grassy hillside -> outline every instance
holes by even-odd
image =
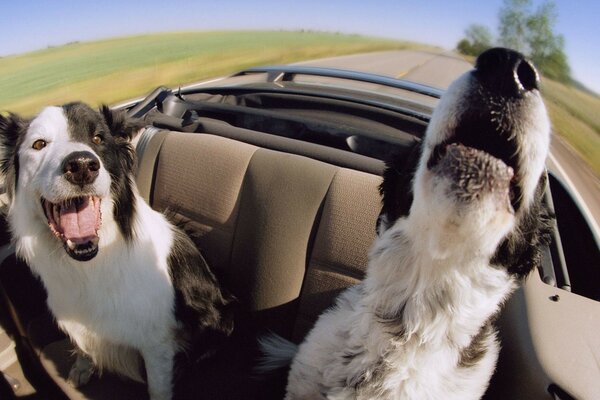
[[[554,131],[565,137],[570,144],[579,152],[592,168],[596,175],[600,177],[600,98],[571,86],[565,85],[545,78],[542,87],[542,92],[548,108]]]
[[[228,32],[189,32],[158,34],[113,39],[88,43],[77,43],[12,57],[0,58],[0,109],[26,114],[35,114],[43,105],[63,103],[74,100],[81,100],[94,104],[115,102],[142,95],[159,85],[175,86],[225,74],[250,66],[281,63],[353,53],[414,47],[410,43],[351,35],[311,32],[258,31]]]

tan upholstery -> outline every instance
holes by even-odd
[[[197,235],[198,241],[209,264],[213,269],[222,270],[229,265],[233,237],[239,205],[239,197],[242,184],[251,157],[258,148],[254,146],[210,135],[177,133],[167,135],[163,142],[157,165],[154,186],[152,207],[161,210],[167,209],[182,218]]]
[[[334,166],[304,157],[259,148],[233,140],[206,134],[171,133],[166,135],[159,154],[152,196],[154,208],[169,209],[177,215],[193,230],[210,265],[224,277],[225,282],[249,309],[257,312],[262,324],[288,337],[294,329],[294,337],[300,339],[312,325],[315,319],[340,291],[362,277],[367,261],[367,253],[374,236],[380,201],[377,188],[381,179],[377,176]],[[300,317],[296,322],[296,314],[301,288]],[[307,274],[307,261],[310,268]]]
[[[333,181],[326,199],[315,242],[302,292],[299,311],[293,337],[296,341],[300,341],[310,329],[321,312],[332,304],[335,297],[344,289],[361,279],[366,268],[368,250],[375,236],[375,225],[380,209],[380,197],[378,191],[381,177],[347,169],[339,169]]]
[[[287,335],[292,331],[296,300],[299,296],[309,255],[311,234],[316,223],[319,211],[337,168],[311,159],[262,149],[256,152],[249,166],[242,191],[240,211],[232,252],[231,273],[233,291],[240,295],[240,300],[252,310],[260,311],[265,318],[263,322],[271,329]]]
[[[225,278],[225,282],[248,308],[257,312],[262,324],[287,336],[295,329],[294,336],[300,338],[313,323],[317,315],[331,303],[336,294],[362,276],[366,264],[368,248],[374,236],[376,219],[379,211],[379,196],[377,190],[380,177],[334,166],[304,157],[264,149],[225,138],[204,134],[170,133],[164,138],[158,160],[152,196],[154,208],[169,209],[181,218],[195,233],[209,264]],[[303,292],[299,320],[295,319],[301,288]],[[306,268],[309,260],[310,270],[307,275]]]
[[[160,131],[154,128],[147,128],[148,132],[143,137],[142,143],[138,148],[138,150],[143,149],[144,157],[140,157],[136,174],[136,181],[140,195],[150,204],[150,197],[153,187],[154,174],[156,166],[157,156],[168,133],[167,131]]]

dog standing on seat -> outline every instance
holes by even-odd
[[[87,383],[95,370],[110,370],[140,382],[147,381],[150,399],[170,399],[172,395],[174,356],[182,351],[195,350],[200,357],[211,353],[220,337],[227,337],[234,327],[231,309],[232,298],[222,293],[215,278],[192,242],[183,232],[168,222],[164,215],[151,209],[139,195],[134,181],[135,153],[129,141],[141,127],[105,106],[98,112],[81,103],[72,103],[59,107],[48,107],[29,122],[13,114],[0,118],[0,166],[9,197],[8,219],[18,254],[41,279],[48,293],[47,303],[61,329],[67,333],[78,350],[77,358],[68,378],[76,387]]]
[[[378,235],[371,249],[365,280],[339,295],[334,306],[322,315],[299,348],[276,338],[264,339],[263,348],[267,355],[265,369],[281,365],[285,358],[293,358],[287,386],[287,400],[340,399],[478,399],[484,394],[495,367],[499,350],[493,319],[518,282],[540,264],[541,247],[549,235],[549,217],[542,204],[546,181],[544,167],[549,147],[550,127],[546,111],[539,93],[537,71],[520,53],[498,47],[480,55],[473,70],[458,78],[443,96],[433,114],[425,136],[411,161],[397,160],[389,165],[382,184],[383,208],[378,224]]]

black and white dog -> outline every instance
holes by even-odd
[[[164,215],[151,209],[139,195],[134,180],[135,154],[130,142],[140,126],[104,106],[98,112],[81,103],[73,103],[58,107],[48,107],[29,122],[15,115],[0,118],[0,166],[9,195],[8,218],[17,252],[41,279],[48,293],[47,302],[61,329],[67,333],[78,349],[78,357],[69,374],[70,381],[76,386],[86,384],[95,369],[113,371],[138,381],[147,380],[150,399],[170,399],[172,395],[174,356],[193,347],[199,357],[211,352],[214,344],[231,333],[233,321],[230,308],[233,299],[222,292],[199,252],[188,237],[166,219]]]
[[[499,347],[492,322],[500,307],[522,278],[540,263],[541,248],[549,232],[549,217],[542,204],[545,182],[544,167],[549,148],[550,125],[538,88],[538,75],[533,66],[518,52],[496,48],[483,53],[477,60],[475,69],[458,78],[445,93],[435,111],[413,163],[406,166],[392,163],[385,173],[382,185],[383,207],[378,226],[378,235],[370,251],[365,281],[341,293],[333,307],[320,316],[315,326],[297,350],[289,374],[286,399],[478,399],[484,394],[496,364]],[[263,347],[274,365],[296,350],[272,338],[264,341]]]

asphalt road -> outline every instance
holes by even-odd
[[[445,88],[459,75],[471,69],[472,65],[461,58],[449,53],[438,53],[408,50],[370,53],[323,59],[298,63],[298,65],[307,65],[336,68],[342,68],[371,73],[418,82],[441,88]]]
[[[411,50],[402,50],[353,55],[303,62],[297,64],[325,67],[350,69],[418,82],[445,89],[457,76],[472,68],[471,64],[453,53],[439,53]],[[572,192],[585,210],[592,223],[596,225],[596,232],[600,232],[600,180],[572,148],[558,135],[554,135],[551,147],[551,154],[548,161],[548,167],[564,182],[572,188]]]

